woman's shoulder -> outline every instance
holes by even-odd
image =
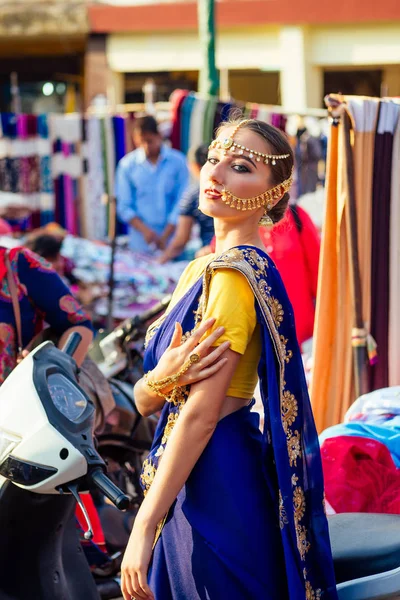
[[[198,258],[192,261],[187,265],[180,278],[174,292],[167,312],[169,312],[172,308],[185,294],[190,288],[195,283],[201,278],[209,262],[213,259],[214,255],[212,254]]]
[[[190,262],[187,266],[182,274],[181,279],[189,280],[193,280],[193,283],[201,277],[205,270],[208,264],[214,259],[215,255],[214,254],[210,254],[205,256],[200,257]]]
[[[234,268],[224,267],[213,270],[210,285],[212,295],[217,299],[225,298],[243,306],[251,306],[254,301],[254,293],[249,281],[243,272]]]

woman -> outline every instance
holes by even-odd
[[[322,471],[318,443],[304,377],[291,307],[279,275],[264,249],[258,232],[260,219],[262,224],[280,221],[288,205],[288,190],[292,182],[293,154],[286,140],[277,129],[253,119],[221,125],[201,174],[200,209],[215,219],[216,255],[195,260],[182,275],[167,316],[151,329],[145,359],[146,377],[135,386],[137,405],[144,415],[163,409],[152,450],[141,473],[146,495],[135,522],[122,567],[122,589],[125,599],[188,600],[243,600],[312,600],[337,598],[326,517],[324,511]],[[196,382],[198,370],[207,365],[209,340],[221,326],[226,330],[214,344],[222,351],[218,369],[206,379]],[[258,431],[259,417],[250,410],[257,377],[257,366],[265,415],[263,432]],[[201,339],[209,317],[217,319],[210,338]]]
[[[87,316],[49,263],[29,250],[21,247],[9,250],[0,246],[0,386],[16,365],[19,357],[26,353],[33,339],[43,328],[46,322],[60,338],[59,344],[61,348],[72,332],[76,331],[81,334],[82,340],[74,356],[78,363],[81,364],[92,339],[92,328]],[[10,287],[10,278],[16,292],[21,318],[21,348],[19,348],[19,336]]]

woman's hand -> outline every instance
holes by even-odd
[[[207,332],[211,329],[216,320],[212,318],[201,323],[194,333],[182,344],[182,340],[183,332],[180,323],[176,323],[174,333],[170,345],[162,356],[156,367],[149,376],[152,381],[158,381],[179,372],[182,367],[189,359],[191,355],[195,354],[199,356],[200,360],[193,363],[185,373],[179,378],[178,385],[181,386],[192,384],[207,378],[217,372],[226,362],[227,358],[221,358],[222,354],[229,348],[231,342],[227,341],[212,349],[212,347],[225,331],[224,327],[219,327],[207,336],[204,340],[200,341]],[[174,386],[163,388],[163,393],[168,393]]]
[[[138,600],[154,600],[154,596],[149,587],[147,581],[147,577],[148,569],[152,553],[152,548],[155,537],[155,526],[149,526],[142,523],[138,514],[127,546],[122,564],[121,573],[121,588],[124,600],[131,600],[132,597]]]

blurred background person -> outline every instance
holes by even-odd
[[[208,147],[205,143],[195,148],[191,148],[188,154],[189,168],[195,182],[185,191],[180,203],[180,209],[178,223],[174,236],[159,259],[161,264],[180,256],[184,252],[185,248],[191,237],[194,225],[198,224],[202,247],[196,256],[207,254],[211,252],[210,245],[211,241],[214,235],[214,223],[212,218],[202,213],[199,207],[199,179],[201,169],[207,160],[208,152]]]
[[[284,283],[294,311],[297,337],[300,347],[313,337],[318,278],[318,271],[320,251],[320,235],[319,231],[306,211],[297,205],[290,204],[283,219],[272,227],[260,227],[260,236],[268,254],[277,266]],[[215,251],[215,238],[213,239],[210,246],[211,253]]]
[[[318,270],[320,250],[320,233],[305,210],[297,205],[291,204],[286,212],[285,218],[273,227],[269,228],[264,227],[260,228],[260,235],[267,252],[276,265],[281,275],[294,310],[297,338],[300,346],[313,337],[318,278]]]
[[[65,261],[61,254],[61,249],[63,241],[62,239],[50,234],[42,234],[33,238],[32,241],[27,244],[27,247],[50,263],[60,277],[64,277],[65,267]]]
[[[158,249],[164,250],[175,229],[179,214],[179,202],[188,185],[189,173],[185,156],[180,152],[165,145],[159,132],[156,120],[151,116],[145,116],[134,120],[133,138],[136,149],[122,158],[117,166],[115,189],[117,201],[117,212],[120,219],[129,225],[130,248],[134,251],[152,253]]]
[[[20,247],[9,249],[0,246],[0,386],[10,373],[22,356],[22,350],[28,349],[37,335],[43,330],[46,322],[58,336],[60,348],[62,347],[71,333],[76,330],[83,338],[74,356],[80,365],[92,340],[92,327],[87,315],[54,270],[51,265],[28,249]],[[13,296],[19,308],[20,320],[14,309]]]

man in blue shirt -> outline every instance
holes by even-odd
[[[116,182],[117,212],[120,219],[129,224],[130,246],[132,250],[150,253],[158,249],[163,250],[175,229],[179,214],[179,202],[188,184],[189,174],[185,158],[182,153],[164,145],[155,120],[151,115],[135,119],[133,136],[136,149],[120,160],[116,174]]]

